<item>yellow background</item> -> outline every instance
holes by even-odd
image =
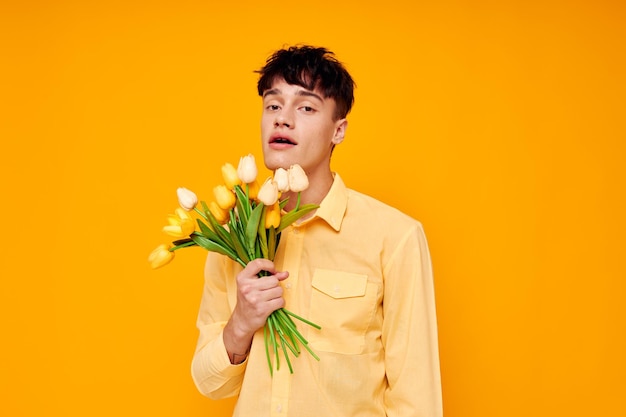
[[[259,155],[260,102],[255,92],[256,70],[272,50],[298,41],[327,46],[336,52],[359,84],[347,138],[333,156],[334,167],[352,187],[390,203],[424,222],[435,269],[445,413],[448,417],[581,416],[626,416],[625,265],[625,185],[626,9],[621,1],[381,1],[245,2],[194,1],[3,1],[0,6],[0,152],[2,244],[0,251],[0,416],[191,416],[228,415],[232,400],[213,402],[197,394],[188,373],[196,339],[195,319],[201,292],[203,251],[181,251],[172,265],[154,272],[147,267],[147,254],[166,238],[159,230],[176,205],[175,188],[183,185],[208,199],[224,162],[236,163],[245,152]]]

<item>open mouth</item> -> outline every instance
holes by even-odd
[[[270,140],[270,143],[275,144],[281,144],[292,145],[296,145],[296,142],[288,138],[282,137],[275,137]]]

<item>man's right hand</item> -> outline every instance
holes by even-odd
[[[273,261],[265,259],[254,259],[237,275],[237,304],[223,332],[224,343],[232,364],[241,363],[246,358],[255,332],[265,325],[266,320],[271,313],[285,305],[282,288],[280,282],[288,277],[288,271],[276,271]],[[267,271],[270,275],[259,278],[258,274],[262,271]]]

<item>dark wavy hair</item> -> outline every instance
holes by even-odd
[[[321,91],[325,98],[334,98],[336,105],[335,119],[338,120],[346,117],[353,105],[355,83],[343,64],[335,58],[334,53],[322,47],[315,47],[307,45],[300,45],[278,50],[273,53],[267,60],[264,66],[255,72],[261,75],[257,84],[258,95],[262,96],[265,91],[271,88],[276,78],[283,78],[288,84],[297,85],[312,91],[317,88]]]

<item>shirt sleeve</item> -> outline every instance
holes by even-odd
[[[418,222],[399,242],[384,270],[384,317],[382,338],[385,350],[385,363],[388,386],[384,398],[387,417],[439,417],[443,416],[436,315],[433,276],[430,255],[422,226]]]
[[[199,336],[191,368],[192,378],[198,390],[204,395],[213,399],[220,399],[234,396],[239,393],[247,363],[247,359],[241,364],[231,365],[223,340],[223,329],[232,312],[228,291],[229,282],[234,282],[234,270],[225,256],[209,252],[205,268],[205,282],[197,322]]]

